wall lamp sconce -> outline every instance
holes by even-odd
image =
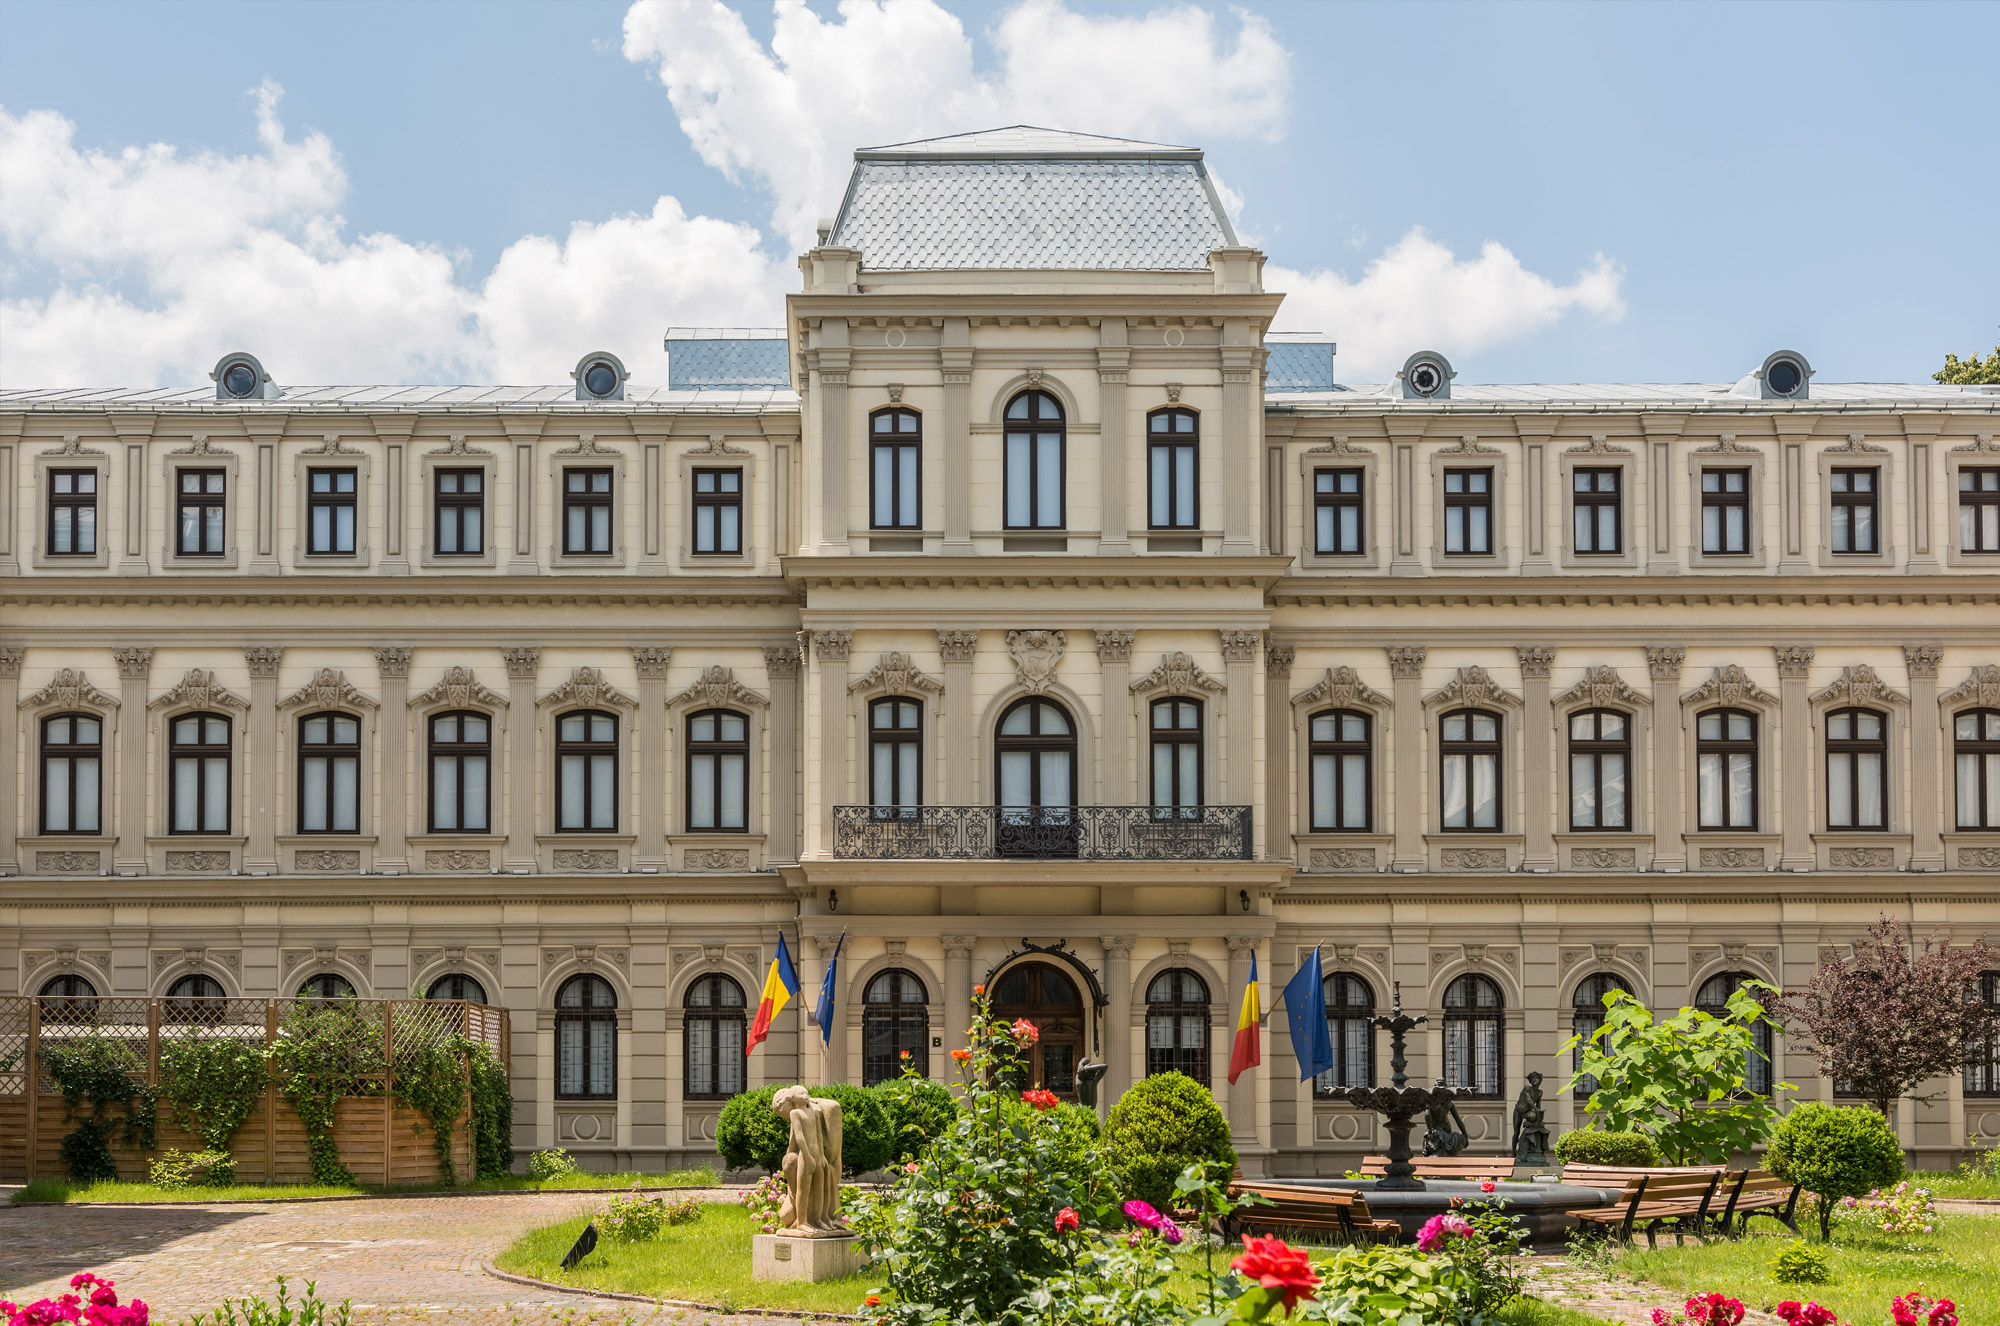
[[[1240,889],[1239,894],[1240,904],[1243,911],[1248,912],[1251,908],[1251,900],[1250,896],[1246,890]]]
[[[827,901],[829,913],[837,912],[838,902],[838,897],[837,890],[829,888]]]

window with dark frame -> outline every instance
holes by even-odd
[[[705,710],[688,717],[687,762],[687,827],[689,832],[747,832],[748,778],[748,720],[743,714],[725,710]]]
[[[2000,553],[2000,467],[1963,467],[1958,472],[1960,551],[1971,553]]]
[[[1570,826],[1573,831],[1628,830],[1631,757],[1631,716],[1619,711],[1593,709],[1569,715],[1571,803]]]
[[[699,977],[689,988],[684,1003],[683,1037],[685,1097],[691,1099],[726,1099],[744,1091],[747,1028],[743,991],[732,979],[721,975]]]
[[[102,775],[103,743],[102,720],[93,714],[59,714],[42,720],[41,797],[40,831],[45,835],[102,833]]]
[[[1698,825],[1699,829],[1748,832],[1757,830],[1757,762],[1756,715],[1737,709],[1716,709],[1697,715],[1697,781]]]
[[[1493,552],[1492,527],[1493,502],[1492,469],[1447,469],[1444,474],[1445,531],[1444,550],[1447,555],[1485,555]]]
[[[569,978],[559,990],[555,1002],[555,1098],[613,1100],[617,1095],[617,1006],[615,992],[607,981],[595,975],[579,975]]]
[[[1173,968],[1154,977],[1148,987],[1146,1025],[1146,1075],[1178,1072],[1205,1086],[1209,1080],[1209,1051],[1210,997],[1208,987],[1193,971]]]
[[[562,832],[615,832],[618,826],[617,787],[618,742],[616,716],[602,711],[579,711],[561,715],[557,721],[557,831]]]
[[[1363,712],[1336,710],[1313,715],[1309,721],[1311,827],[1314,832],[1369,832],[1371,825],[1372,799],[1370,793],[1371,717]]]
[[[357,470],[350,468],[335,469],[309,469],[308,474],[308,555],[323,556],[352,555],[356,552]]]
[[[1321,469],[1314,472],[1315,551],[1321,555],[1351,556],[1365,554],[1364,470],[1356,469]]]
[[[693,511],[694,535],[692,551],[697,555],[739,555],[743,551],[742,528],[743,498],[741,468],[724,469],[697,469],[693,471]]]
[[[1066,813],[1074,801],[1077,743],[1074,725],[1065,709],[1050,701],[1032,697],[1015,702],[1000,718],[994,741],[998,803],[1003,809],[1036,808]]]
[[[899,1078],[906,1067],[920,1076],[928,1076],[930,1029],[926,988],[917,976],[899,968],[876,973],[864,988],[862,1026],[863,1054],[863,1087],[873,1086]]]
[[[438,469],[434,473],[435,550],[439,556],[479,556],[484,554],[485,475],[483,469]]]
[[[563,551],[565,555],[610,555],[612,551],[612,469],[564,469],[563,508]]]
[[[1622,469],[1618,467],[1586,468],[1573,469],[1573,551],[1580,555],[1612,555],[1622,553]]]
[[[1203,707],[1200,701],[1180,697],[1154,700],[1151,705],[1151,798],[1155,813],[1197,810],[1203,803],[1202,780],[1203,758]]]
[[[1504,1093],[1504,1003],[1499,987],[1489,978],[1469,972],[1451,981],[1443,998],[1444,1075],[1446,1087],[1468,1090],[1474,1098],[1495,1099]]]
[[[467,711],[456,711],[435,716],[430,721],[429,752],[430,772],[430,831],[434,833],[487,833],[490,819],[491,720],[486,714]]]
[[[1963,1081],[1964,1094],[1969,1097],[1987,1097],[2000,1096],[2000,1019],[1989,1020],[1987,1032],[1967,1040]],[[2000,971],[1984,971],[1978,976],[1975,987],[1976,997],[1989,1009],[2000,1010]]]
[[[89,979],[74,973],[58,974],[44,983],[38,992],[39,1014],[44,1027],[53,1023],[70,1025],[94,1023],[97,1019],[97,992]]]
[[[169,986],[162,1004],[161,1017],[163,1021],[183,1022],[220,1016],[226,1008],[226,991],[219,981],[208,975],[192,974],[177,979]]]
[[[1745,1073],[1747,1091],[1759,1095],[1769,1095],[1772,1088],[1774,1044],[1773,1028],[1769,1020],[1761,1018],[1754,1024],[1753,1043],[1755,1052],[1746,1056]],[[1699,988],[1694,1005],[1697,1010],[1718,1018],[1726,1015],[1729,997],[1747,982],[1756,978],[1751,973],[1737,971],[1717,974],[1706,979]]]
[[[1065,527],[1065,479],[1066,423],[1062,407],[1053,395],[1042,391],[1024,391],[1012,399],[1005,413],[1004,454],[1004,527],[1011,530],[1059,530]]]
[[[892,815],[922,806],[921,766],[922,706],[918,700],[901,697],[886,697],[870,702],[870,803],[877,815]]]
[[[176,549],[179,556],[223,556],[226,551],[226,472],[219,469],[179,469],[177,473],[176,511],[178,531]]]
[[[49,471],[48,512],[49,531],[47,547],[49,556],[95,556],[98,546],[98,504],[99,478],[96,469],[54,470]]]
[[[220,714],[198,713],[175,717],[170,724],[169,760],[171,766],[169,832],[173,834],[226,834],[230,827],[231,720]]]
[[[1596,973],[1587,977],[1576,986],[1572,998],[1572,1031],[1581,1038],[1572,1053],[1573,1070],[1580,1070],[1585,1046],[1589,1044],[1592,1037],[1605,1023],[1607,1010],[1603,1000],[1613,991],[1631,992],[1623,977],[1610,973]],[[1585,1101],[1598,1090],[1598,1080],[1593,1076],[1586,1075],[1579,1078],[1573,1092],[1574,1099]]]
[[[1858,708],[1833,710],[1826,717],[1827,824],[1830,829],[1882,830],[1886,828],[1887,719],[1881,712]]]
[[[349,979],[336,973],[319,973],[307,976],[297,988],[295,997],[303,999],[354,999],[358,997],[356,989]]]
[[[1194,530],[1200,528],[1199,459],[1199,421],[1195,411],[1177,406],[1150,412],[1148,420],[1149,525],[1154,529]]]
[[[1442,828],[1448,832],[1497,832],[1501,830],[1500,797],[1501,716],[1487,711],[1460,709],[1440,716],[1440,745]]]
[[[462,1001],[479,1004],[486,1004],[486,993],[482,984],[474,977],[461,973],[449,973],[435,979],[429,986],[425,996],[426,1000],[447,1001]]]
[[[1862,468],[1834,468],[1830,475],[1830,518],[1831,550],[1838,554],[1874,554],[1880,551],[1877,529],[1879,470],[1872,467]]]
[[[1956,826],[1959,830],[1982,831],[2000,830],[2000,710],[1978,709],[1956,713],[1953,720],[1956,793]]]
[[[1371,986],[1358,975],[1337,971],[1324,976],[1323,988],[1329,1034],[1334,1056],[1332,1067],[1314,1077],[1314,1097],[1331,1100],[1342,1089],[1374,1085],[1374,1006]]]
[[[311,714],[299,720],[299,832],[303,834],[358,833],[360,721],[352,715],[333,712]]]
[[[1735,555],[1749,553],[1749,469],[1703,469],[1701,475],[1702,552],[1714,555]]]
[[[879,529],[916,530],[921,528],[922,419],[918,412],[901,406],[873,412],[870,417],[871,440],[870,489],[871,528]]]

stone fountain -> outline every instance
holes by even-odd
[[[1392,1085],[1385,1087],[1349,1087],[1338,1092],[1352,1105],[1385,1115],[1389,1137],[1388,1164],[1384,1177],[1373,1185],[1376,1191],[1426,1191],[1426,1184],[1415,1176],[1409,1138],[1415,1119],[1456,1099],[1458,1092],[1441,1084],[1430,1088],[1408,1086],[1406,1044],[1407,1032],[1427,1021],[1427,1015],[1410,1016],[1403,1011],[1399,982],[1393,986],[1391,1015],[1375,1017],[1374,1026],[1391,1034]]]

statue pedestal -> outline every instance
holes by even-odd
[[[753,1235],[752,1277],[754,1281],[786,1280],[825,1281],[854,1273],[867,1264],[867,1259],[856,1246],[857,1236],[851,1234],[833,1237],[811,1238],[778,1233]]]

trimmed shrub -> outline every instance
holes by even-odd
[[[1652,1139],[1644,1133],[1589,1130],[1568,1131],[1560,1136],[1555,1147],[1556,1159],[1563,1164],[1651,1167],[1660,1164],[1657,1149]]]
[[[888,1114],[894,1142],[893,1162],[901,1163],[915,1157],[926,1145],[951,1127],[956,1115],[955,1099],[948,1088],[932,1080],[911,1075],[887,1080],[872,1088]]]
[[[717,1149],[730,1169],[754,1165],[774,1173],[780,1170],[789,1142],[789,1123],[772,1111],[772,1101],[782,1086],[774,1084],[734,1096],[723,1108],[716,1125]],[[885,1167],[894,1158],[896,1137],[889,1113],[875,1091],[844,1083],[809,1086],[811,1096],[836,1100],[842,1106],[842,1160],[845,1173],[856,1174]]]
[[[1820,1284],[1828,1281],[1832,1274],[1830,1259],[1823,1249],[1795,1240],[1785,1245],[1771,1261],[1772,1277],[1782,1283]]]
[[[530,1181],[543,1182],[577,1172],[577,1164],[564,1148],[534,1151],[526,1163],[526,1176]]]
[[[1866,1107],[1839,1107],[1811,1101],[1794,1107],[1779,1123],[1767,1154],[1767,1166],[1778,1176],[1800,1184],[1815,1196],[1822,1240],[1829,1238],[1833,1206],[1840,1198],[1863,1195],[1896,1182],[1906,1170],[1899,1140],[1883,1116]]]
[[[1212,1180],[1227,1179],[1233,1171],[1237,1159],[1226,1120],[1208,1089],[1182,1074],[1171,1072],[1146,1077],[1125,1092],[1111,1111],[1105,1137],[1110,1167],[1124,1197],[1142,1199],[1161,1209],[1171,1208],[1175,1181],[1189,1165],[1203,1164]]]

